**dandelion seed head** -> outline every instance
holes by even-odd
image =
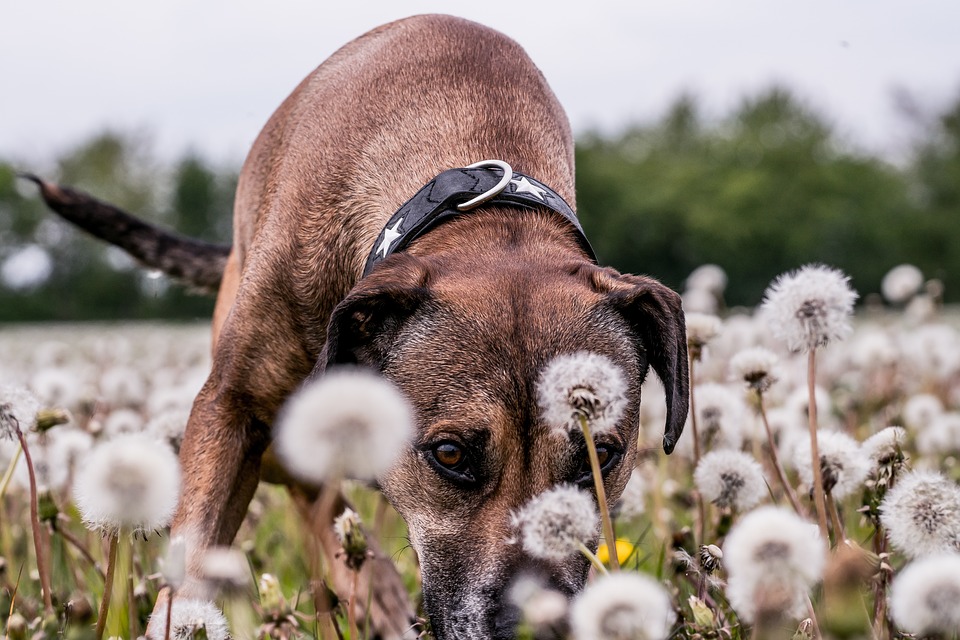
[[[542,371],[537,382],[537,397],[544,421],[556,432],[565,435],[572,431],[580,431],[580,416],[587,420],[594,435],[614,430],[627,407],[627,384],[621,369],[605,356],[597,353],[582,351],[553,358]]]
[[[669,594],[663,586],[648,576],[632,572],[621,572],[600,578],[587,586],[575,600],[571,608],[570,621],[574,637],[580,640],[665,640],[669,635],[676,618]]]
[[[49,367],[41,369],[34,373],[30,380],[30,387],[34,390],[45,406],[67,408],[75,408],[87,394],[82,376],[78,376],[76,372],[64,367]]]
[[[826,557],[826,547],[815,526],[790,511],[779,507],[765,506],[750,512],[732,527],[723,546],[723,560],[729,576],[727,594],[732,606],[743,619],[752,623],[758,616],[769,615],[769,608],[779,609],[783,614],[796,619],[806,613],[806,599],[810,588],[822,578]]]
[[[752,347],[738,352],[730,359],[730,369],[732,378],[744,383],[750,388],[761,393],[765,392],[778,380],[779,375],[776,369],[780,358],[773,352],[763,347]]]
[[[170,630],[169,637],[173,640],[190,640],[195,637],[200,629],[204,629],[207,640],[228,640],[230,636],[226,619],[218,607],[213,603],[208,601],[191,599],[175,599],[172,604]],[[165,636],[168,603],[159,604],[151,615],[150,640],[163,640]]]
[[[760,502],[766,494],[766,489],[762,466],[750,455],[739,451],[721,449],[708,452],[701,459],[694,473],[694,479],[696,487],[706,499],[722,508],[730,508],[741,512],[751,508]]]
[[[252,585],[249,563],[244,553],[236,549],[225,547],[211,547],[204,552],[201,565],[201,576],[206,587],[214,594],[226,594],[243,593]]]
[[[887,493],[880,505],[880,518],[892,546],[909,558],[918,558],[939,553],[960,551],[960,487],[938,472],[922,471],[912,471],[903,475]]]
[[[960,554],[951,553],[933,555],[910,562],[892,581],[890,596],[890,610],[893,618],[903,630],[918,636],[955,636],[960,630],[960,609],[957,605],[960,600]]]
[[[0,440],[17,440],[17,430],[25,434],[32,428],[35,423],[37,413],[40,409],[39,401],[33,393],[23,387],[5,385],[0,387]]]
[[[783,341],[789,350],[795,352],[807,352],[843,338],[851,332],[850,320],[857,295],[849,286],[849,278],[838,270],[822,265],[807,265],[798,270],[781,275],[767,288],[762,305],[770,330],[775,337]]]
[[[931,394],[925,393],[921,393],[910,396],[904,404],[902,411],[902,415],[905,426],[916,432],[920,431],[926,427],[938,416],[944,412],[944,407],[939,398]]]
[[[189,409],[176,407],[167,409],[153,416],[146,424],[143,429],[145,433],[155,438],[169,442],[175,449],[179,449],[189,417]]]
[[[185,536],[176,536],[169,541],[165,555],[159,562],[162,576],[166,584],[170,585],[175,591],[182,585],[186,578],[186,565],[187,543]]]
[[[561,561],[578,552],[580,544],[587,544],[595,539],[599,530],[599,517],[593,496],[571,485],[561,485],[542,493],[531,500],[512,516],[513,527],[520,530],[520,540],[525,551],[534,557],[554,561]]]
[[[728,281],[727,274],[723,268],[715,264],[705,264],[699,266],[693,270],[684,282],[684,289],[697,289],[707,291],[717,296],[722,295],[726,288]]]
[[[872,467],[870,459],[857,441],[843,433],[834,431],[820,430],[817,435],[820,466],[824,490],[829,493],[837,500],[841,500],[861,489]],[[794,464],[800,478],[808,487],[812,487],[814,482],[810,438],[798,442],[794,454]]]
[[[689,350],[696,361],[700,359],[704,347],[719,334],[722,326],[720,319],[715,315],[703,313],[691,312],[685,314],[686,337]]]
[[[695,387],[692,392],[696,394],[696,408],[699,436],[705,448],[720,448],[741,449],[744,440],[743,424],[746,408],[740,391],[735,391],[728,386],[716,383],[703,383]]]
[[[100,377],[99,386],[101,395],[108,404],[114,407],[129,407],[141,405],[147,399],[147,386],[140,371],[129,366],[114,365],[106,369]]]
[[[891,458],[900,452],[906,441],[906,430],[898,426],[888,426],[867,439],[862,444],[863,451],[870,459],[874,469],[889,462]]]
[[[891,269],[886,273],[881,282],[881,292],[887,301],[894,304],[904,304],[917,294],[923,285],[923,275],[920,269],[910,264],[901,264]]]
[[[559,592],[545,587],[537,580],[529,576],[522,576],[511,587],[508,594],[509,601],[520,610],[524,621],[534,630],[546,630],[562,623],[568,611],[568,602],[566,597]]]
[[[144,421],[139,412],[129,408],[122,408],[111,411],[106,417],[103,422],[101,430],[101,436],[108,439],[112,439],[120,436],[127,435],[141,434],[144,430]]]
[[[918,452],[925,456],[938,457],[948,453],[960,450],[960,412],[949,411],[936,415],[926,426],[917,430],[916,437],[916,444]]]
[[[364,370],[344,367],[329,372],[317,381],[310,383],[293,396],[282,411],[277,430],[276,441],[278,454],[292,473],[305,480],[319,482],[333,478],[351,478],[361,480],[372,480],[390,469],[401,451],[409,447],[409,441],[412,436],[414,419],[412,407],[398,389],[386,379]]]
[[[681,294],[681,302],[683,310],[687,313],[696,313],[715,314],[719,308],[718,299],[716,295],[705,289],[695,288],[692,289],[688,288]]]
[[[114,533],[121,529],[148,532],[165,527],[171,519],[177,503],[180,483],[179,461],[173,451],[167,444],[138,435],[131,435],[104,442],[93,448],[78,471],[74,484],[74,494],[77,506],[88,528]]]

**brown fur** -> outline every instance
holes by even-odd
[[[363,263],[386,220],[408,198],[440,171],[495,157],[549,185],[574,207],[573,141],[567,119],[543,77],[517,44],[495,31],[454,17],[422,16],[385,25],[346,45],[303,81],[270,119],[243,165],[235,207],[235,236],[214,313],[213,372],[196,400],[181,451],[184,486],[172,533],[190,534],[195,545],[190,568],[195,576],[203,547],[231,543],[258,482],[272,422],[285,399],[312,372],[318,376],[329,366],[351,363],[372,367],[396,383],[412,402],[419,420],[413,444],[379,486],[406,521],[423,570],[424,603],[438,638],[512,638],[515,615],[502,596],[520,572],[529,571],[570,595],[582,586],[588,566],[580,556],[559,565],[535,561],[513,543],[510,515],[532,497],[556,484],[577,481],[584,457],[582,442],[553,437],[539,415],[534,388],[540,370],[555,356],[585,349],[605,354],[628,375],[630,400],[625,417],[602,441],[622,454],[604,480],[611,505],[618,498],[634,466],[641,383],[651,365],[665,384],[668,398],[667,447],[671,449],[686,416],[687,390],[684,324],[678,295],[649,278],[625,275],[593,265],[576,242],[568,223],[554,213],[487,206],[439,226],[360,280]],[[469,448],[479,480],[472,488],[457,487],[428,465],[430,445],[446,437]],[[373,621],[383,636],[398,636],[403,630]]]

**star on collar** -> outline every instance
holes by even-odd
[[[516,185],[515,193],[529,193],[544,202],[544,196],[545,190],[532,184],[526,177],[521,177],[523,178],[511,180],[511,183]]]
[[[390,250],[390,247],[395,240],[403,234],[397,230],[403,221],[403,218],[399,218],[392,228],[387,227],[384,231],[384,235],[383,240],[379,246],[376,254],[385,257]]]

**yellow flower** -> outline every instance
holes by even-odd
[[[634,546],[630,541],[623,539],[617,539],[616,544],[617,554],[620,564],[624,563],[630,558],[634,551]],[[600,545],[597,551],[597,558],[604,564],[610,564],[610,553],[607,545],[605,543]]]

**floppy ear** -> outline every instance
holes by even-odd
[[[594,286],[600,291],[606,293],[610,304],[624,316],[639,338],[639,348],[644,350],[647,360],[665,387],[667,411],[663,442],[664,451],[668,454],[672,452],[683,430],[689,407],[689,382],[685,323],[680,296],[675,292],[654,279],[644,276],[621,274],[611,268],[597,268],[593,275]]]
[[[425,302],[430,299],[429,282],[430,274],[423,261],[408,254],[395,254],[357,284],[344,300],[335,307],[328,322],[327,339],[311,377],[319,376],[330,366],[344,364],[359,364],[379,368],[389,358],[396,339],[405,321]]]

